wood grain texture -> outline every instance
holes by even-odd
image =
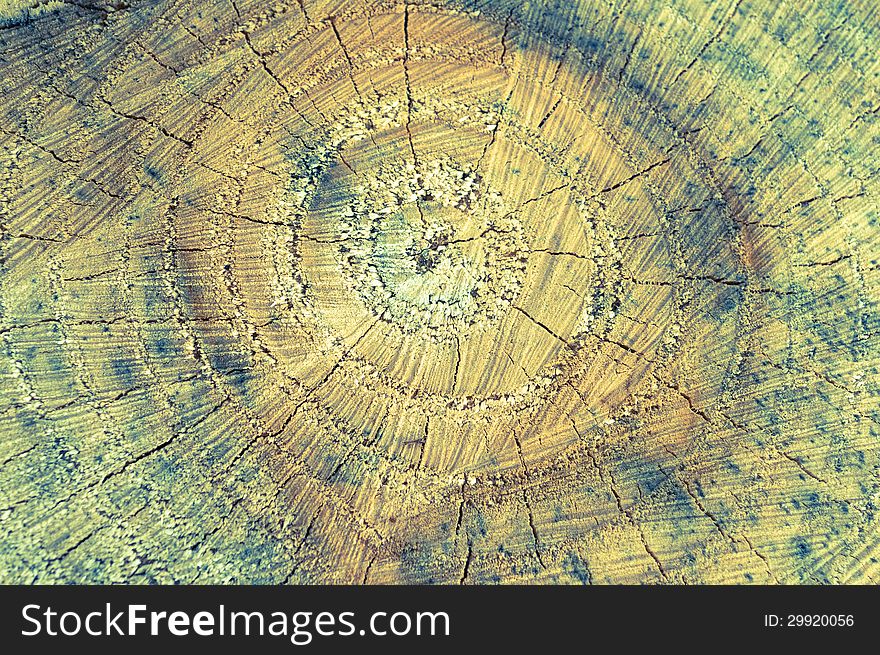
[[[814,1],[430,2],[192,0],[40,3],[16,0],[0,4],[0,523],[0,579],[4,582],[485,583],[863,583],[880,581],[878,519],[878,261],[880,23],[875,3]]]

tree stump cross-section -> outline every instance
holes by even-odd
[[[0,4],[0,520],[0,581],[10,583],[863,583],[880,581],[878,343],[880,26],[871,3],[644,0],[629,2],[436,2],[184,0],[74,3],[13,0]]]

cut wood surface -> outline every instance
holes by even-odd
[[[876,3],[815,1],[423,2],[201,0],[104,2],[0,2],[0,581],[31,583],[880,583],[880,404],[878,400],[880,25]]]

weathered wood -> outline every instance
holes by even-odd
[[[878,538],[878,146],[878,20],[873,2],[673,1],[523,3],[250,1],[86,3],[13,1],[0,4],[0,232],[0,521],[2,582],[398,582],[691,583],[880,581]]]

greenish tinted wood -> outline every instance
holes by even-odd
[[[878,183],[878,20],[873,2],[618,2],[536,3],[229,2],[35,3],[19,0],[0,5],[0,488],[0,579],[5,582],[668,583],[865,583],[878,581]]]

